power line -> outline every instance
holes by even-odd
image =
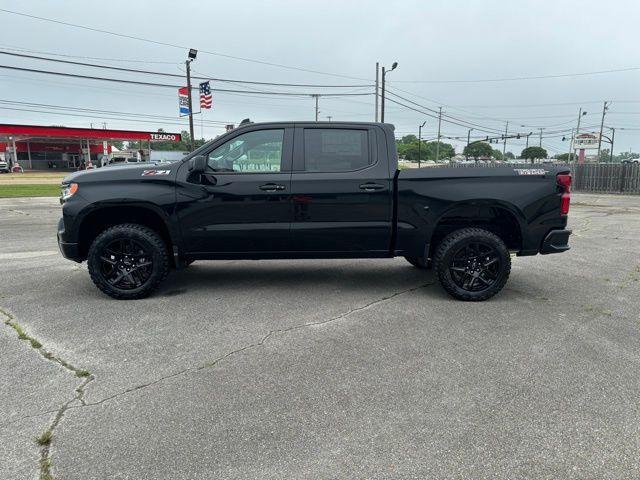
[[[432,118],[438,119],[438,115],[434,115],[405,104],[391,98],[387,98],[386,100],[404,107],[410,110],[412,110]],[[446,118],[443,118],[442,121],[464,127],[468,129],[468,125],[467,125],[450,120]],[[489,133],[494,134],[499,131],[495,130],[491,131],[492,130],[486,130],[479,128],[477,129]]]
[[[477,128],[484,131],[495,132],[500,132],[502,131],[493,128],[471,122],[446,114],[442,114],[443,119],[450,123],[454,123],[461,126],[465,126],[470,127]],[[388,93],[405,101],[419,107],[430,111],[438,114],[438,111],[412,101],[406,98],[392,92],[389,89],[387,93]],[[445,120],[448,118],[459,122],[463,122],[465,125],[458,123],[452,122],[449,120]]]
[[[128,68],[75,61],[58,59],[34,55],[23,54],[5,51],[0,51],[0,55],[5,55],[23,58],[27,58],[58,63],[119,71],[131,73],[147,74],[182,79],[183,75],[170,73]],[[212,77],[203,77],[193,76],[192,79],[205,80],[243,84],[251,84],[277,86],[300,87],[333,88],[356,88],[373,87],[372,84],[345,85],[325,84],[307,84],[285,83],[268,82],[241,80],[228,79]]]
[[[619,73],[623,72],[636,71],[640,70],[640,67],[629,67],[624,68],[584,72],[560,74],[540,75],[530,76],[510,77],[487,79],[459,79],[437,80],[395,80],[396,83],[432,84],[473,83],[489,83],[496,82],[517,81],[543,79],[562,78],[595,75],[613,73]]]
[[[114,36],[124,38],[145,42],[153,44],[185,50],[189,50],[189,47],[150,39],[136,36],[119,33],[72,23],[5,9],[0,8],[0,12],[11,14],[61,25]],[[281,68],[317,74],[352,79],[370,81],[367,79],[320,71],[274,63],[255,59],[230,55],[218,52],[203,50],[199,50],[199,52],[226,58],[276,67]]]
[[[111,115],[121,115],[138,117],[164,119],[177,121],[179,117],[141,113],[128,112],[105,110],[58,105],[8,100],[0,99],[0,104],[24,106],[29,107],[43,108],[56,109],[68,111],[75,111],[87,113],[91,113]],[[203,120],[206,123],[225,125],[234,122],[228,121]]]
[[[0,65],[0,68],[5,69],[35,73],[53,75],[91,80],[130,84],[142,86],[148,86],[170,88],[182,88],[182,85],[151,82],[115,78],[84,75],[61,72],[3,65]],[[258,91],[238,90],[212,88],[212,91],[232,93],[245,93],[266,95],[303,96],[307,96],[316,95],[333,97],[350,96],[364,96],[373,95],[373,92],[367,93],[323,93],[319,94],[315,93],[291,92]],[[198,87],[192,87],[194,90]]]
[[[96,60],[114,62],[152,64],[181,65],[181,62],[169,61],[160,61],[136,59],[109,58],[101,57],[85,56],[65,54],[50,52],[46,51],[21,48],[9,45],[0,45],[0,48],[11,51],[32,53],[48,55],[67,58],[73,58],[87,60]]]

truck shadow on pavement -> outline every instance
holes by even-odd
[[[429,292],[438,290],[437,296],[446,295],[440,291],[435,274],[430,270],[419,270],[409,265],[391,265],[383,263],[367,261],[354,265],[353,261],[292,261],[268,260],[266,261],[233,261],[224,263],[213,261],[198,262],[186,269],[172,272],[157,294],[161,296],[171,296],[200,291],[218,292],[241,291],[246,289],[265,288],[303,290],[313,289],[319,292],[325,290],[345,292],[377,291],[386,292],[429,283]]]

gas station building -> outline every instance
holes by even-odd
[[[98,167],[106,163],[107,159],[111,158],[112,150],[111,142],[116,141],[138,142],[135,149],[140,152],[141,159],[149,160],[153,142],[181,142],[181,135],[176,133],[65,127],[30,125],[0,124],[0,151],[11,166],[18,164],[25,170],[47,170],[51,169],[76,170],[82,166],[91,164]]]

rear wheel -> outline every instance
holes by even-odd
[[[434,265],[443,288],[456,299],[468,301],[481,301],[490,298],[502,290],[508,279],[511,267],[511,261],[509,252],[503,241],[496,235],[486,230],[479,228],[465,228],[453,232],[443,239],[437,248],[434,258]]]
[[[169,269],[169,257],[166,246],[162,239],[156,232],[149,228],[138,224],[124,224],[114,226],[104,231],[93,241],[88,254],[88,266],[90,275],[95,285],[106,294],[117,299],[134,299],[143,298],[152,293],[167,276]]]

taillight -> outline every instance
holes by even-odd
[[[566,215],[569,213],[570,203],[570,196],[571,178],[571,174],[558,174],[556,178],[557,180],[557,184],[562,190],[560,212],[562,215]]]

